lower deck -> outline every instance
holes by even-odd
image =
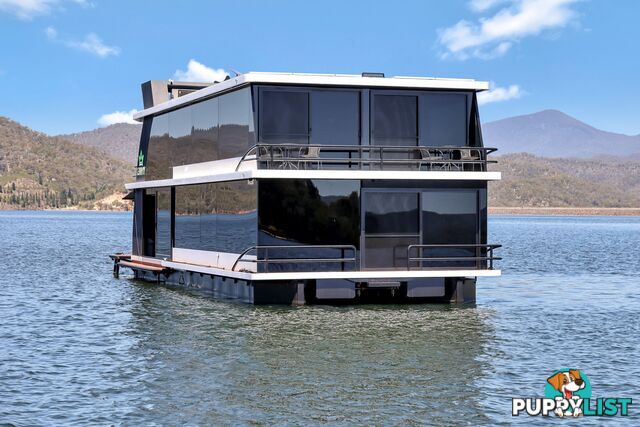
[[[235,300],[252,304],[278,304],[295,305],[318,304],[400,303],[474,303],[476,296],[476,276],[499,276],[500,270],[456,270],[349,272],[269,273],[234,272],[221,269],[162,260],[151,260],[123,254],[111,255],[114,260],[114,276],[118,277],[121,267],[131,268],[136,279],[187,288],[215,297]]]

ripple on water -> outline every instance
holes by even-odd
[[[491,240],[504,244],[502,267],[506,273],[502,278],[480,280],[476,306],[252,307],[128,280],[112,280],[108,253],[129,248],[131,219],[127,213],[0,213],[0,230],[6,243],[3,280],[0,290],[0,365],[0,420],[20,424],[181,424],[279,424],[490,424],[528,421],[509,417],[511,397],[540,395],[550,371],[570,365],[587,371],[597,396],[638,396],[639,317],[637,245],[640,241],[640,219],[526,218],[499,217],[490,219]]]

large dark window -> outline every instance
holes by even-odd
[[[438,190],[423,192],[421,206],[423,222],[422,238],[423,244],[436,245],[448,245],[475,244],[479,243],[478,220],[478,190]],[[444,257],[475,256],[478,251],[474,248],[454,247],[424,248],[424,254],[433,257]],[[452,266],[474,266],[475,262],[430,262],[424,264],[425,267]]]
[[[191,115],[192,107],[188,106],[168,113],[169,129],[169,134],[172,151],[172,166],[176,166],[180,165],[189,164],[193,151],[191,132],[192,123],[192,119]]]
[[[203,197],[201,184],[192,186],[184,186],[176,187],[175,192],[176,203],[175,210],[175,246],[179,248],[194,249],[201,249],[200,238],[200,224],[202,212]]]
[[[172,246],[171,241],[171,214],[172,210],[171,201],[171,189],[163,189],[156,192],[156,224],[155,247],[155,256],[161,258],[171,258],[172,254],[171,250]]]
[[[171,178],[172,174],[171,168],[172,160],[172,155],[171,142],[169,136],[169,123],[167,114],[157,116],[153,116],[147,153],[145,180],[153,180]]]
[[[257,202],[256,186],[245,181],[226,182],[176,187],[175,232],[176,247],[180,248],[222,252],[239,253],[252,246],[256,246],[257,222],[256,208]]]
[[[218,109],[219,103],[219,98],[214,98],[192,105],[191,110],[192,122],[190,130],[192,139],[191,144],[191,151],[189,157],[189,163],[184,164],[212,161],[219,159],[218,135],[219,131],[219,113]]]
[[[219,101],[219,154],[221,159],[241,156],[254,144],[252,140],[253,124],[253,116],[251,112],[251,93],[247,87],[218,97]]]
[[[401,146],[413,146],[417,145],[418,137],[418,97],[414,95],[389,95],[375,94],[373,100],[373,145]]]
[[[269,143],[308,143],[309,137],[309,94],[305,91],[287,91],[263,89],[260,94],[261,100],[260,118],[261,134],[262,141]]]
[[[467,109],[468,96],[466,94],[448,93],[431,93],[422,95],[421,110],[421,123],[422,145],[429,146],[463,146],[467,145],[468,126]]]
[[[420,224],[419,209],[419,193],[414,192],[406,193],[388,191],[366,191],[364,195],[364,225],[365,257],[364,264],[366,268],[406,268],[407,262],[407,246],[419,243]]]
[[[188,106],[152,118],[147,155],[145,178],[149,180],[173,178],[172,167],[242,156],[253,144],[253,119],[250,89],[246,88]]]
[[[352,245],[359,248],[360,224],[360,182],[348,180],[291,180],[269,179],[259,181],[259,244],[271,246],[312,245]],[[339,258],[343,255],[353,256],[353,250],[342,251],[334,248],[310,248],[308,249],[284,249],[270,250],[271,257],[308,258]],[[334,270],[342,268],[341,264],[329,262],[325,264],[319,263],[295,263],[270,266],[270,271],[283,270],[287,271],[316,269],[321,270]],[[354,269],[353,263],[344,264],[345,268]]]
[[[311,121],[311,143],[327,145],[358,145],[360,128],[360,93],[353,91],[323,91],[319,90],[311,92],[311,107],[310,111]]]
[[[365,233],[370,234],[419,234],[418,195],[415,193],[376,192],[367,193],[364,204],[365,214]]]

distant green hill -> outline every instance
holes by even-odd
[[[64,208],[69,207],[117,209],[130,206],[113,193],[124,191],[124,183],[133,180],[132,166],[139,141],[140,125],[116,125],[105,128],[62,137],[52,137],[31,130],[11,120],[0,117],[0,209]],[[498,163],[490,168],[504,172],[502,181],[489,184],[489,205],[497,207],[640,207],[640,156],[614,157],[600,154],[588,159],[547,158],[523,153],[496,156]],[[536,151],[537,144],[523,144]]]
[[[71,207],[96,208],[96,202],[111,195],[108,208],[119,208],[126,205],[112,196],[116,192],[124,192],[123,183],[132,180],[133,168],[125,162],[106,155],[94,148],[75,144],[58,137],[52,137],[32,130],[4,117],[0,117],[0,209],[35,209]]]
[[[640,207],[640,160],[628,159],[620,157],[603,157],[599,159],[573,159],[547,158],[522,153],[494,157],[499,162],[490,168],[502,172],[502,181],[489,183],[489,205],[503,207]]]

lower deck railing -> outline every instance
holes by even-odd
[[[424,245],[409,245],[407,248],[407,270],[434,268],[437,264],[437,268],[450,267],[472,267],[476,269],[487,269],[492,270],[494,267],[494,262],[502,258],[493,256],[493,250],[502,246],[495,244],[448,244],[444,245],[430,244]],[[451,255],[451,251],[458,251],[457,254]]]
[[[266,245],[262,246],[253,246],[246,249],[238,256],[231,269],[234,272],[238,265],[245,262],[254,263],[264,266],[265,271],[269,271],[269,265],[294,264],[316,264],[320,263],[334,265],[339,263],[339,269],[343,271],[351,264],[354,270],[357,263],[356,255],[357,251],[354,245]],[[303,253],[311,251],[321,252],[318,257],[292,256],[288,255],[287,252]],[[330,256],[334,254],[335,252],[336,256]],[[249,257],[254,253],[253,257]]]
[[[236,259],[231,268],[235,272],[242,263],[254,263],[263,267],[256,270],[270,272],[270,266],[296,265],[295,271],[353,271],[358,269],[358,251],[354,245],[282,245],[266,246],[259,245],[247,248]],[[502,246],[495,244],[460,244],[430,245],[407,245],[406,250],[407,258],[406,271],[421,270],[463,269],[482,270],[494,270],[494,261],[502,259],[493,255],[494,250]],[[301,266],[324,264],[322,270],[300,270]],[[278,271],[292,271],[287,268]],[[389,268],[395,270],[399,268]]]

